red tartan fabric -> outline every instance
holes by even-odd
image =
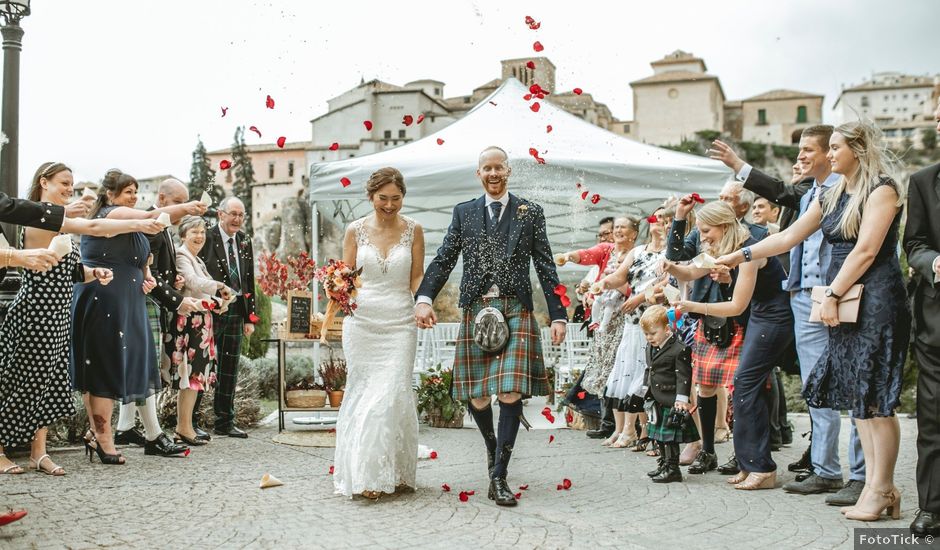
[[[700,385],[715,386],[731,386],[739,360],[743,341],[743,328],[735,322],[735,330],[730,345],[724,348],[719,348],[708,343],[704,336],[704,323],[700,323],[695,333],[692,349],[693,383]]]
[[[478,299],[468,308],[464,309],[456,346],[453,382],[451,394],[455,400],[461,401],[508,392],[517,392],[526,397],[548,394],[547,376],[541,351],[539,328],[534,317],[516,298],[501,297],[494,299]],[[492,354],[480,350],[473,341],[473,322],[478,312],[487,305],[499,308],[507,322],[510,334],[506,348],[499,353]]]

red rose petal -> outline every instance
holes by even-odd
[[[339,180],[343,187],[348,187],[351,183],[351,182],[348,178],[344,177]]]
[[[589,193],[588,191],[585,191],[581,193],[581,196],[582,200],[585,200],[587,197]]]
[[[424,114],[420,114],[417,118],[415,122],[417,124],[421,124],[425,118],[425,116]]]
[[[532,94],[531,93],[529,94],[525,94],[523,97],[524,100],[529,101],[533,98]]]
[[[221,107],[222,114],[221,117],[225,117],[227,113],[228,107]]]
[[[283,148],[286,142],[286,137],[282,136],[278,138],[276,143],[279,148]]]
[[[570,479],[564,478],[562,484],[563,488],[566,490],[570,489],[572,485],[572,483]]]
[[[262,136],[262,135],[259,129],[255,126],[250,126],[249,129],[249,131],[251,131],[255,132],[258,136],[260,139]]]
[[[520,485],[519,488],[521,490],[526,490],[530,487],[529,486],[528,484],[524,485]]]
[[[405,126],[409,126],[413,123],[414,119],[412,115],[404,115],[403,118],[402,122]]]
[[[445,141],[445,140],[442,139],[438,137],[436,141],[438,145],[443,145]]]
[[[333,151],[337,151],[339,149],[339,145],[336,141],[329,146],[329,150]]]
[[[336,433],[336,429],[334,428],[330,428],[328,431],[328,433]]]
[[[469,498],[467,493],[463,491],[459,493],[459,497],[458,497],[461,502],[466,502],[470,499]]]
[[[475,494],[475,490],[470,490],[472,491],[466,491],[466,494],[470,496],[476,495]]]
[[[219,164],[219,168],[222,170],[228,170],[231,166],[231,162],[226,159],[222,159]]]
[[[551,408],[546,406],[547,407],[544,407],[541,413],[544,416],[550,415],[551,413]]]
[[[246,299],[250,298],[252,294],[250,293],[243,293],[243,297]]]
[[[266,100],[266,108],[270,109],[274,109],[275,105],[275,103],[273,99],[270,95],[267,95]]]
[[[555,423],[555,417],[552,415],[550,414],[546,416],[546,417],[549,422],[553,424]]]
[[[579,189],[582,187],[582,184],[579,182],[576,183],[576,188]]]
[[[332,475],[334,474],[334,467],[332,464],[329,468],[329,474]]]
[[[534,112],[538,112],[540,109],[540,105],[537,101],[530,106],[530,109]]]
[[[363,122],[363,123],[367,131],[371,131],[373,127],[373,125],[372,121],[368,120],[367,120]]]
[[[536,67],[534,62],[532,61],[528,61],[525,66],[531,70],[535,70]]]
[[[550,133],[553,129],[552,125],[547,125],[546,128],[546,133]]]
[[[537,157],[538,155],[538,150],[534,148],[530,148],[529,150],[529,154],[534,157]]]
[[[260,321],[260,317],[254,313],[249,314],[249,320],[252,324],[256,324]]]
[[[534,30],[538,30],[540,27],[541,23],[539,22],[529,26],[530,29]]]
[[[601,198],[599,194],[595,194],[591,197],[590,201],[591,199],[592,204],[597,204],[600,200]]]
[[[557,485],[556,486],[556,490],[561,491],[563,488],[564,487],[560,484],[559,484]]]
[[[535,23],[535,21],[533,17],[527,15],[526,17],[525,15],[525,21],[526,25],[531,25]]]
[[[436,459],[438,458],[438,454],[436,451],[432,451],[429,456],[430,456],[430,459]]]
[[[539,99],[543,99],[545,98],[545,94],[544,92],[540,92],[538,93],[537,93],[535,97],[536,97]]]
[[[571,303],[570,298],[566,295],[564,295],[560,297],[561,304],[565,307],[565,308],[570,307]]]
[[[705,200],[697,193],[692,193],[691,195],[691,199],[695,202],[704,204]]]
[[[522,493],[520,492],[521,493],[516,493],[514,494],[514,498],[517,500],[521,499]]]
[[[573,414],[569,412],[565,415],[566,422],[567,424],[571,424],[573,421]]]
[[[538,41],[534,42],[533,47],[534,51],[539,52],[543,51],[544,49],[543,45]]]
[[[578,398],[583,400],[584,399],[586,395],[586,391],[581,391],[577,393],[577,396]]]
[[[450,492],[451,490],[451,489],[449,485],[445,483],[444,483],[441,485],[442,491],[446,492]]]
[[[188,457],[190,455],[191,451],[191,449],[187,448],[185,452],[184,450],[184,454],[183,452],[184,457]]]
[[[573,91],[573,93],[577,95],[581,95],[583,92],[584,91],[580,88],[574,88]]]
[[[655,215],[651,215],[647,217],[646,221],[651,224],[659,222],[658,221],[658,217]]]
[[[567,290],[566,286],[562,284],[559,284],[554,287],[553,291],[555,295],[561,296],[566,294]]]
[[[529,90],[531,94],[536,94],[540,92],[541,90],[540,85],[536,83],[534,83],[530,86]]]
[[[554,435],[550,435],[548,443],[550,444],[554,441],[555,437]]]

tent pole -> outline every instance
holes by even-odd
[[[311,217],[311,223],[312,239],[311,237],[312,256],[318,267],[320,265],[319,254],[319,229],[320,223],[318,207],[320,201],[312,200],[311,203],[312,210]],[[320,362],[321,352],[319,340],[315,340],[313,348],[313,358],[314,372],[317,372]],[[319,313],[318,309],[318,305],[320,285],[315,279],[313,285],[313,299],[312,310],[314,314]],[[322,332],[327,327],[321,327]]]

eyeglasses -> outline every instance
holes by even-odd
[[[234,213],[227,211],[223,210],[219,210],[219,212],[223,213],[235,219],[240,219],[245,218],[246,214],[244,212],[238,213]]]
[[[613,232],[609,230],[605,231],[602,231],[597,233],[597,238],[602,238],[611,236]]]

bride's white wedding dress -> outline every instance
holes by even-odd
[[[411,250],[416,222],[403,216],[407,226],[399,242],[389,250],[386,257],[371,243],[360,219],[353,222],[357,243],[356,266],[363,268],[355,313],[344,320],[342,343],[348,370],[346,392],[338,415],[333,479],[336,493],[351,496],[367,491],[394,492],[397,486],[415,487],[418,446],[418,424],[412,379],[418,332],[414,320],[414,298],[410,287],[412,257]]]

